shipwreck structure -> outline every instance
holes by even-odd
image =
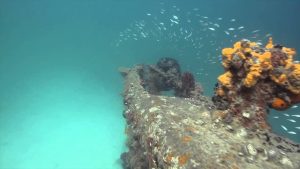
[[[123,113],[127,123],[126,128],[128,152],[124,152],[121,156],[124,169],[212,169],[216,168],[229,169],[283,169],[300,169],[300,145],[272,133],[265,119],[268,107],[275,108],[285,108],[295,102],[288,99],[297,94],[291,87],[298,83],[287,77],[290,88],[284,88],[282,73],[292,74],[297,69],[291,59],[293,49],[283,51],[283,47],[272,51],[276,46],[269,42],[266,48],[261,48],[256,44],[243,40],[232,48],[223,50],[223,61],[225,68],[225,74],[219,77],[219,82],[215,89],[215,95],[212,99],[203,95],[201,85],[196,82],[192,74],[188,72],[181,72],[179,64],[173,58],[163,58],[153,65],[138,65],[132,68],[119,68],[125,80],[125,88],[123,93],[125,109]],[[273,68],[257,68],[257,65],[248,65],[250,60],[254,60],[259,66],[263,61],[254,59],[262,54],[265,59],[263,63],[272,61],[273,55],[284,60],[289,60],[292,64],[290,68],[278,75]],[[268,84],[271,88],[270,92],[259,90],[259,88]],[[264,103],[260,102],[255,98],[262,95],[266,98]],[[285,63],[278,59],[274,63],[273,67]],[[244,69],[242,73],[236,70],[237,66]],[[254,91],[258,91],[254,97],[249,95]],[[278,99],[286,105],[278,105]],[[243,103],[253,101],[251,105]],[[258,54],[254,56],[254,52],[258,50]],[[246,57],[239,57],[242,53]]]

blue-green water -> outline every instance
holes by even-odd
[[[131,66],[138,63],[155,63],[159,57],[170,56],[176,58],[182,65],[183,69],[195,73],[198,80],[201,81],[207,95],[211,95],[217,76],[223,71],[218,57],[221,48],[231,46],[234,41],[246,38],[265,43],[268,36],[272,36],[275,42],[300,50],[300,43],[299,2],[295,0],[255,0],[251,1],[231,0],[198,1],[194,0],[178,1],[162,1],[114,0],[110,1],[100,0],[85,1],[81,0],[55,0],[51,1],[41,0],[0,0],[0,169],[114,169],[121,168],[119,159],[119,155],[126,150],[124,128],[125,122],[122,116],[122,79],[116,70],[120,66]],[[300,126],[300,118],[293,116],[299,114],[300,108],[296,107],[284,112],[272,112],[269,117],[275,131],[296,141],[300,142],[300,130],[296,128]],[[281,127],[282,125],[297,134],[290,134]],[[287,121],[293,118],[296,122]]]

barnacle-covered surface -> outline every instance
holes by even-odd
[[[226,117],[226,112],[215,109],[210,99],[202,95],[197,95],[197,98],[193,97],[174,97],[151,94],[145,90],[145,82],[141,78],[145,68],[144,64],[143,66],[137,66],[131,69],[121,69],[125,79],[124,102],[125,107],[124,116],[127,122],[126,131],[128,138],[127,144],[129,151],[122,154],[123,167],[127,169],[164,169],[179,169],[206,168],[239,169],[249,168],[253,169],[270,168],[274,169],[291,168],[300,168],[300,160],[299,145],[266,131],[252,131],[240,125],[239,121],[234,118]],[[222,121],[225,117],[231,124]]]

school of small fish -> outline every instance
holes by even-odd
[[[184,54],[186,49],[187,50],[194,55],[196,59],[202,59],[207,64],[219,64],[218,56],[220,55],[220,50],[225,46],[229,46],[234,42],[241,39],[242,37],[254,41],[260,42],[267,39],[271,34],[269,33],[259,34],[260,30],[256,29],[246,28],[241,22],[234,18],[212,17],[201,14],[201,11],[197,7],[185,12],[175,5],[166,7],[161,2],[161,10],[154,12],[150,11],[146,13],[144,19],[137,21],[133,21],[128,28],[120,32],[119,39],[114,43],[118,47],[128,41],[149,40],[148,43],[156,40],[156,43],[169,44],[173,44],[174,51],[182,50],[178,52]],[[203,48],[212,49],[212,52],[202,51]],[[203,59],[203,57],[207,57],[210,59]]]
[[[283,119],[284,121],[284,118],[287,122],[288,120],[288,125],[289,127],[286,126],[282,124],[280,125],[281,127],[287,134],[294,135],[300,134],[300,131],[296,131],[299,130],[300,130],[299,122],[300,114],[293,114],[283,113],[281,117],[279,116],[275,116],[271,117],[274,119],[278,119],[281,121],[278,123],[282,122]],[[297,109],[299,111],[298,107],[299,106],[295,105],[290,108],[292,109]],[[293,128],[297,130],[293,131],[292,130]],[[290,128],[291,130],[287,129]],[[285,124],[287,123],[285,122],[284,122]]]

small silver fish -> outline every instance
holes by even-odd
[[[269,37],[273,35],[269,33],[265,35],[265,37]]]
[[[297,108],[299,106],[296,105],[294,105],[290,108]],[[296,62],[300,62],[298,61],[294,61],[294,63]]]
[[[297,133],[293,131],[290,131],[287,133],[295,135],[296,133],[297,135]]]
[[[185,37],[185,39],[190,38],[192,36],[192,32],[191,31],[189,35]]]
[[[220,27],[220,25],[216,23],[215,22],[214,26],[219,27]]]
[[[177,20],[178,20],[178,17],[175,15],[173,15],[173,18]]]
[[[231,34],[227,31],[223,31],[225,32],[225,34],[229,35]]]
[[[272,117],[278,119],[280,117],[277,116]]]
[[[286,119],[289,121],[295,123],[296,121],[292,119]]]
[[[256,33],[260,31],[261,30],[256,30],[252,31],[252,33]]]
[[[289,117],[290,115],[285,113],[282,115]]]
[[[290,115],[296,117],[300,117],[300,115]]]
[[[295,128],[300,130],[300,127],[295,127]]]
[[[245,26],[241,26],[237,28],[240,30],[245,28],[243,27]]]
[[[178,21],[176,21],[171,19],[169,20],[173,23],[178,24]]]
[[[236,29],[232,28],[228,28],[229,31],[234,31]]]
[[[300,62],[300,61],[295,60],[295,61],[292,62],[295,64],[299,64]],[[293,109],[294,107],[295,106],[295,108],[299,106],[295,105],[294,106],[292,106]]]
[[[286,131],[287,131],[287,128],[285,126],[281,125],[282,128]]]
[[[215,31],[215,29],[210,27],[211,28],[207,28],[213,31]]]
[[[143,32],[141,32],[141,36],[145,38],[146,38],[146,34]]]

